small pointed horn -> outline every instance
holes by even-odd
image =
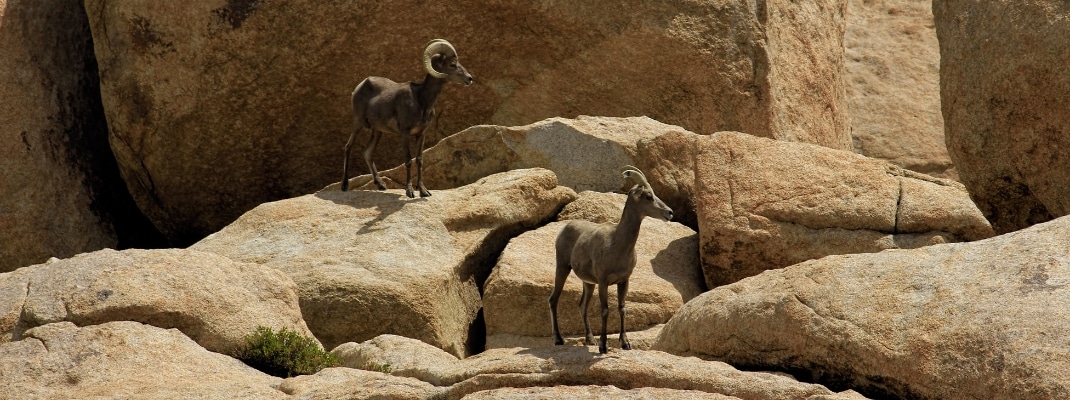
[[[635,167],[630,165],[625,165],[620,170],[623,176],[627,179],[629,179],[636,183],[636,184],[650,188],[650,185],[642,171]]]
[[[432,65],[432,57],[436,54],[440,54],[447,57],[452,56],[457,56],[457,52],[449,42],[443,39],[434,39],[427,44],[423,53],[423,60],[426,71],[435,78],[443,79],[447,77],[448,75],[435,70]]]

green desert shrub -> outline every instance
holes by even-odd
[[[270,328],[262,326],[258,326],[255,332],[245,337],[246,345],[236,351],[236,357],[248,365],[267,374],[284,378],[300,375],[314,374],[324,368],[340,366],[341,362],[334,355],[324,351],[316,341],[284,328],[277,333]]]

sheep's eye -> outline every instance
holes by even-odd
[[[644,193],[644,198],[648,199],[646,200],[651,200],[653,198],[652,194],[648,193]]]

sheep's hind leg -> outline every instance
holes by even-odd
[[[625,323],[625,313],[626,315],[625,299],[628,289],[628,281],[624,281],[617,285],[618,308],[620,317],[620,331],[619,340],[621,349],[626,350],[631,350],[632,348],[626,334]]]
[[[583,292],[579,304],[580,309],[585,332],[585,345],[593,345],[594,343],[592,331],[590,327],[588,316],[588,305],[593,293],[594,284],[583,282]]]
[[[360,128],[356,128],[349,138],[345,146],[343,168],[343,177],[340,184],[341,191],[347,191],[348,189],[349,183],[348,166],[351,154],[352,146],[356,137],[360,131]]]
[[[552,339],[555,345],[563,345],[564,342],[559,330],[557,311],[557,305],[565,283],[571,270],[570,266],[566,263],[558,262],[556,271],[554,288],[548,300],[550,308],[551,316]]]
[[[377,146],[382,136],[382,132],[373,129],[372,134],[368,145],[363,152],[363,156],[369,169],[371,172],[373,177],[373,181],[379,190],[387,190],[381,179],[374,163],[372,160],[372,154]]]
[[[411,180],[411,169],[412,159],[411,150],[410,135],[403,135],[403,139],[405,150],[406,183],[406,187],[405,191],[407,197],[411,198],[415,197]]]

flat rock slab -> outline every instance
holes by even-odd
[[[639,388],[628,390],[619,389],[613,386],[592,386],[565,386],[494,389],[476,392],[465,396],[465,400],[493,400],[497,399],[516,400],[561,399],[613,399],[628,400],[651,399],[692,399],[727,400],[740,398],[691,390],[679,390],[656,388]]]
[[[0,344],[0,393],[7,398],[32,399],[139,398],[260,399],[285,399],[289,397],[275,388],[283,381],[256,370],[235,359],[206,350],[175,329],[163,329],[128,320],[81,327],[65,321],[29,329],[21,340]]]
[[[493,260],[510,237],[550,219],[576,195],[571,189],[560,187],[554,173],[542,168],[499,173],[458,189],[437,191],[429,198],[407,199],[401,190],[343,192],[332,190],[258,206],[218,233],[209,236],[190,248],[222,254],[236,260],[256,263],[281,270],[291,276],[299,287],[302,312],[312,332],[329,348],[345,342],[366,340],[387,332],[424,340],[460,357],[470,353],[470,331],[482,305],[479,288],[490,271]]]
[[[1024,230],[976,242],[938,245],[912,250],[892,250],[871,254],[832,256],[761,274],[705,293],[685,305],[663,329],[654,348],[676,354],[720,360],[751,369],[786,370],[828,385],[852,387],[873,397],[963,399],[990,398],[1049,399],[1070,397],[1070,296],[1070,218],[1065,217]]]
[[[394,376],[379,372],[348,368],[327,368],[315,374],[288,378],[279,385],[279,390],[291,395],[290,399],[297,400],[375,399],[404,400],[420,400],[444,398],[446,390],[413,378]]]
[[[834,393],[823,386],[799,382],[789,377],[769,373],[740,371],[724,363],[704,361],[693,357],[684,358],[657,351],[611,349],[609,354],[599,355],[595,346],[557,346],[534,348],[493,349],[462,360],[456,359],[434,347],[422,345],[406,338],[385,335],[363,343],[349,343],[334,350],[348,367],[382,369],[395,376],[415,378],[445,389],[445,397],[455,399],[489,390],[557,387],[561,385],[578,386],[610,386],[629,391],[635,389],[654,390],[693,391],[749,399],[864,399],[852,391]]]
[[[107,249],[24,268],[0,275],[0,342],[21,339],[27,329],[56,322],[67,321],[80,325],[100,324],[111,321],[136,321],[163,328],[176,328],[208,350],[229,354],[245,343],[244,337],[254,332],[259,325],[278,331],[284,328],[307,337],[313,337],[303,319],[298,303],[297,287],[289,277],[277,270],[250,263],[236,262],[216,254],[184,249],[118,251]]]

